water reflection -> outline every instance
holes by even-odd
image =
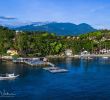
[[[104,65],[105,66],[106,64],[106,67],[109,66],[110,63],[110,59],[95,58],[91,59],[85,59],[71,58],[66,58],[62,59],[58,59],[50,60],[57,65],[59,66],[57,67],[62,67],[66,68],[71,72],[78,73],[82,73],[97,72],[102,71]]]
[[[72,58],[69,58],[69,57],[65,59],[66,63],[66,68],[70,69],[72,65]]]
[[[110,59],[94,58],[89,60],[87,59],[70,58],[69,58],[65,58],[61,59],[50,59],[50,61],[54,63],[56,66],[65,68],[69,70],[71,72],[80,73],[84,73],[82,72],[86,73],[91,71],[93,72],[97,72],[102,70],[104,65],[104,67],[108,67],[110,63]],[[14,73],[19,74],[17,73],[24,75],[28,74],[31,70],[33,71],[34,69],[30,66],[23,64],[15,64],[11,62],[0,62],[0,72],[1,74],[8,73]],[[38,73],[40,71],[39,69]],[[37,68],[36,70],[38,70]]]
[[[18,64],[20,63],[16,64],[11,62],[10,60],[10,62],[8,61],[3,62],[5,61],[1,62],[0,63],[0,74],[13,73],[23,75],[25,75],[29,73],[29,69],[27,69],[28,67],[27,66],[23,64]]]

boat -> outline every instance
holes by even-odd
[[[17,78],[19,75],[15,75],[14,73],[12,74],[1,74],[0,76],[0,80],[9,80]]]
[[[105,57],[107,56],[101,58],[105,59],[108,59],[110,57]]]

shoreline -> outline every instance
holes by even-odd
[[[110,57],[110,54],[92,54],[88,55],[78,55],[68,56],[64,56],[54,55],[42,57],[18,57],[18,60],[20,58],[24,59],[29,58],[30,59],[34,59],[47,58],[75,58],[88,57]],[[4,56],[0,57],[1,60],[12,60],[14,59],[10,56]]]
[[[25,57],[27,58],[20,57],[16,59],[13,59],[13,56],[10,60],[10,56],[8,56],[9,58],[6,57],[5,59],[4,57],[0,60],[6,61],[10,61],[14,63],[22,63],[27,64],[33,66],[47,66],[45,65],[55,66],[53,63],[49,62],[49,59],[53,59],[57,58],[55,59],[60,58],[62,59],[67,58],[72,58],[81,59],[82,58],[87,59],[91,59],[97,57],[102,57],[102,58],[106,57],[106,58],[110,57],[110,53],[109,55],[105,54],[91,54],[89,55],[80,55],[66,56],[62,56],[54,55],[43,57],[42,61],[41,58],[42,57],[31,57],[33,58]],[[43,60],[45,59],[48,61]]]
[[[110,54],[92,54],[88,55],[82,55],[84,56],[79,55],[67,56],[53,56],[55,55],[51,56],[45,56],[48,58],[75,58],[88,57],[110,57]]]

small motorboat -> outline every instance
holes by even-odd
[[[0,76],[0,80],[9,80],[17,78],[19,75],[15,75],[14,73],[12,74],[1,74]]]

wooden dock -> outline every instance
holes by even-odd
[[[48,71],[52,73],[58,73],[67,72],[69,70],[57,67],[49,67],[47,68],[43,68],[43,69]]]
[[[48,65],[50,67],[44,68],[43,69],[48,71],[52,73],[55,73],[66,72],[69,70],[61,68],[54,66],[56,65],[50,62],[44,61],[43,61],[39,59],[33,59],[21,58],[17,58],[19,59],[14,59],[13,62],[16,63],[23,63],[33,66],[44,66]]]
[[[41,60],[38,58],[19,58],[11,60],[15,63],[23,63],[33,66],[42,66],[49,65],[53,66],[55,64],[52,64],[52,63]]]
[[[43,66],[48,65],[46,62],[42,61],[24,61],[24,63],[32,66]]]
[[[67,72],[69,70],[61,68],[55,66],[55,64],[48,62],[48,66],[49,65],[52,67],[43,68],[43,69],[48,71],[52,73],[56,73]]]

